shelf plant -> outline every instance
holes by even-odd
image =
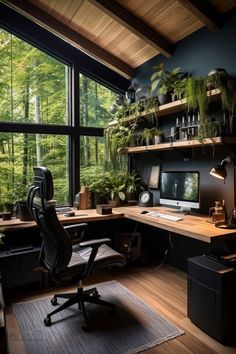
[[[181,81],[183,76],[181,72],[179,67],[175,68],[174,69],[170,71],[166,71],[164,67],[164,63],[162,62],[153,67],[154,71],[150,78],[151,84],[151,93],[157,93],[160,104],[162,104],[166,103],[164,100],[163,96],[167,96],[171,97],[174,93],[177,87],[177,82]],[[171,100],[170,98],[169,101]]]
[[[146,145],[151,145],[149,144],[153,143],[155,137],[158,137],[163,136],[163,132],[159,129],[157,127],[153,127],[151,128],[144,128],[141,137],[141,144],[146,143]]]

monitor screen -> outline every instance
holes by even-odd
[[[172,206],[179,206],[181,209],[181,211],[188,211],[192,208],[200,208],[199,187],[200,182],[199,179],[199,171],[169,171],[161,173],[160,190],[160,203]]]

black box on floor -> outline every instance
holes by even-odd
[[[205,332],[217,340],[224,343],[232,340],[233,337],[236,333],[235,319],[236,287],[236,282],[235,269],[226,266],[205,256],[198,256],[188,259],[188,283],[187,306],[187,315],[193,323]]]

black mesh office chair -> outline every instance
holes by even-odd
[[[63,227],[58,219],[55,208],[47,202],[53,198],[53,181],[51,172],[45,167],[34,167],[34,181],[28,193],[28,206],[36,222],[40,229],[43,241],[40,256],[40,262],[43,268],[47,270],[52,280],[60,284],[78,283],[77,293],[60,294],[56,294],[51,300],[52,305],[57,305],[57,298],[63,298],[68,299],[64,303],[53,311],[47,314],[44,320],[46,326],[51,326],[51,316],[64,309],[78,303],[78,308],[83,312],[85,323],[83,329],[89,331],[90,329],[84,303],[89,302],[110,307],[114,310],[114,305],[99,298],[99,295],[96,288],[84,290],[82,284],[82,280],[87,277],[95,270],[113,266],[123,266],[126,262],[125,257],[118,253],[108,246],[110,239],[105,238],[81,242],[77,245],[72,245],[71,240],[66,228],[72,229],[72,228],[83,235],[87,226],[85,223]]]

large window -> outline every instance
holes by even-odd
[[[78,77],[79,67],[74,57],[67,63],[39,49],[5,30],[0,28],[0,129],[0,178],[1,182],[0,191],[0,211],[4,210],[4,205],[25,198],[29,186],[33,179],[33,166],[38,165],[45,165],[52,171],[54,182],[54,198],[60,205],[71,204],[81,185],[89,185],[99,175],[104,173],[109,167],[109,162],[106,158],[105,143],[103,135],[103,129],[114,117],[111,112],[111,108],[114,104],[117,93],[82,73]]]
[[[0,163],[1,167],[0,172],[1,183],[0,188],[0,192],[1,208],[3,209],[6,204],[14,203],[17,200],[25,199],[30,182],[33,180],[33,167],[37,165],[40,166],[50,166],[54,179],[54,186],[55,190],[54,197],[58,204],[68,204],[69,200],[68,191],[68,157],[65,151],[68,151],[68,137],[48,134],[7,133],[2,133],[0,139]]]
[[[107,124],[113,118],[110,112],[112,105],[114,105],[117,94],[104,86],[82,74],[80,74],[80,125],[88,127],[100,127],[104,128]]]
[[[55,193],[54,197],[59,204],[69,204],[69,168],[68,157],[70,136],[60,133],[60,127],[68,126],[70,121],[69,112],[69,74],[69,67],[53,57],[0,28],[0,89],[1,93],[0,100],[0,122],[7,123],[8,129],[0,134],[0,178],[1,182],[0,191],[0,210],[4,209],[9,204],[26,197],[28,187],[33,179],[33,165],[43,165],[49,167],[53,173]],[[35,126],[34,133],[30,129],[30,124]],[[59,127],[59,131],[55,134],[55,126]],[[16,126],[18,132],[14,133]]]
[[[0,121],[11,122],[18,122],[44,124],[67,124],[68,118],[67,114],[68,108],[67,100],[68,94],[67,90],[68,84],[68,67],[51,56],[43,52],[0,28],[0,50],[1,54],[0,65],[0,87],[1,91],[0,112]]]

